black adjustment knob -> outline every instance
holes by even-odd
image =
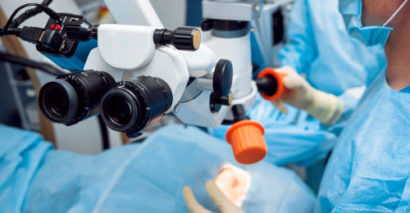
[[[263,94],[265,94],[269,96],[272,96],[277,93],[278,89],[278,84],[277,79],[272,76],[265,76],[267,77],[262,77],[255,79],[255,82],[259,92]]]
[[[232,93],[230,92],[232,84],[233,76],[233,70],[232,63],[228,60],[222,59],[217,62],[214,72],[213,79],[213,92],[211,95],[211,111],[213,112],[217,112],[221,109],[221,105],[230,105],[232,101]]]
[[[216,96],[227,96],[229,95],[232,84],[233,74],[233,69],[232,64],[229,60],[221,59],[216,64],[213,76],[213,89]]]
[[[176,48],[180,50],[196,50],[199,48],[201,40],[201,36],[200,32],[197,28],[193,27],[178,27],[178,28],[172,31],[171,30],[163,29],[158,29],[154,31],[154,43],[158,45],[162,45],[171,44]]]

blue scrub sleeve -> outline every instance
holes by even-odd
[[[292,67],[299,73],[305,73],[305,69],[310,66],[312,62],[317,56],[317,45],[311,42],[316,40],[311,38],[314,38],[313,28],[312,24],[308,17],[310,17],[309,12],[307,8],[307,4],[306,0],[298,0],[294,2],[287,30],[287,37],[289,40],[287,44],[279,52],[279,60],[281,66],[288,66]]]

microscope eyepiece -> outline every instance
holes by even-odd
[[[72,85],[66,81],[59,79],[48,83],[40,89],[40,101],[39,105],[41,110],[46,117],[52,121],[62,123],[68,118],[75,116],[77,114],[78,104],[78,97],[76,92]]]
[[[39,105],[41,110],[46,117],[53,122],[62,123],[66,125],[71,125],[76,123],[98,113],[99,111],[99,104],[101,99],[107,91],[116,85],[115,81],[107,72],[86,71],[84,72],[67,74],[59,76],[56,80],[49,82],[42,87],[39,96]]]
[[[102,116],[107,126],[117,131],[120,131],[126,133],[131,136],[137,133],[145,127],[161,119],[172,105],[173,98],[171,89],[166,82],[159,78],[146,76],[140,76],[135,79],[119,82],[116,87],[111,89],[103,98],[101,102],[101,110]]]
[[[131,120],[133,114],[139,114],[138,106],[137,105],[133,105],[133,103],[132,98],[133,100],[132,94],[128,94],[121,90],[116,92],[119,92],[117,93],[113,93],[111,96],[107,97],[108,102],[117,103],[115,104],[110,104],[106,105],[106,110],[108,117],[110,120],[110,122],[118,126],[127,125]]]

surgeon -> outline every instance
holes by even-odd
[[[388,63],[387,69],[380,70],[360,101],[357,108],[347,123],[334,149],[324,175],[315,207],[315,212],[410,212],[410,206],[410,104],[410,42],[410,5],[407,0],[380,0],[376,2],[372,0],[340,0],[339,6],[350,35],[368,46],[380,45],[385,46],[385,51]],[[296,107],[305,109],[323,122],[339,122],[342,112],[342,101],[331,94],[313,88],[305,79],[292,70],[287,70],[288,77],[284,79],[288,94],[281,99],[285,102]],[[209,189],[210,196],[216,196],[213,191]],[[201,212],[199,206],[195,212]],[[233,210],[229,212],[241,212],[238,210]]]
[[[350,35],[368,46],[383,45],[388,63],[387,69],[381,70],[367,90],[354,113],[348,121],[335,147],[325,172],[321,185],[316,207],[316,212],[355,212],[359,211],[374,212],[410,212],[410,130],[410,39],[410,5],[407,0],[380,0],[376,2],[371,0],[340,0],[339,6]],[[284,78],[285,86],[289,92],[281,100],[298,108],[305,109],[324,123],[334,123],[340,120],[343,110],[343,101],[328,93],[315,89],[302,77],[293,71],[286,70],[288,77]],[[373,71],[365,69],[368,73]]]
[[[316,208],[318,212],[328,212],[332,210],[336,212],[369,211],[379,212],[384,211],[409,212],[410,208],[410,117],[410,16],[410,5],[407,0],[381,0],[377,1],[367,0],[340,0],[340,9],[348,26],[349,33],[367,45],[385,44],[388,67],[379,74],[374,82],[366,92],[358,107],[343,132],[331,158],[323,179]]]
[[[279,52],[279,57],[281,68],[288,67],[301,74],[305,75],[308,82],[315,88],[325,92],[340,96],[348,89],[363,86],[368,75],[364,68],[373,73],[377,73],[380,69],[380,67],[385,66],[383,50],[380,46],[367,47],[358,41],[351,38],[346,31],[342,18],[338,10],[338,0],[295,0],[292,10],[287,30],[288,43]]]

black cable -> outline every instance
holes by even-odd
[[[34,6],[38,8],[44,12],[52,18],[59,21],[60,17],[56,12],[49,8],[40,4],[36,3],[28,3],[19,7],[13,12],[5,26],[3,28],[1,34],[5,34],[9,28],[14,19],[14,18],[20,10],[24,9],[25,7]]]
[[[109,140],[108,135],[108,130],[106,125],[100,113],[98,116],[97,116],[100,128],[102,140],[102,146],[103,150],[106,150],[110,148]]]
[[[55,76],[58,76],[62,74],[66,74],[66,73],[60,70],[49,64],[32,60],[17,56],[12,55],[5,53],[1,53],[0,51],[0,61],[5,61],[11,63],[18,64],[24,66],[31,67],[42,71]]]
[[[13,21],[10,26],[11,28],[15,28],[17,27],[25,21],[30,18],[42,12],[42,10],[37,7],[34,8],[29,10],[28,10],[23,13],[14,20]],[[44,0],[40,5],[47,6],[53,1],[51,0]]]
[[[9,35],[14,35],[18,36],[22,31],[22,29],[16,28],[10,28],[5,32],[0,35],[0,36]],[[0,28],[0,32],[2,32],[2,28]]]

